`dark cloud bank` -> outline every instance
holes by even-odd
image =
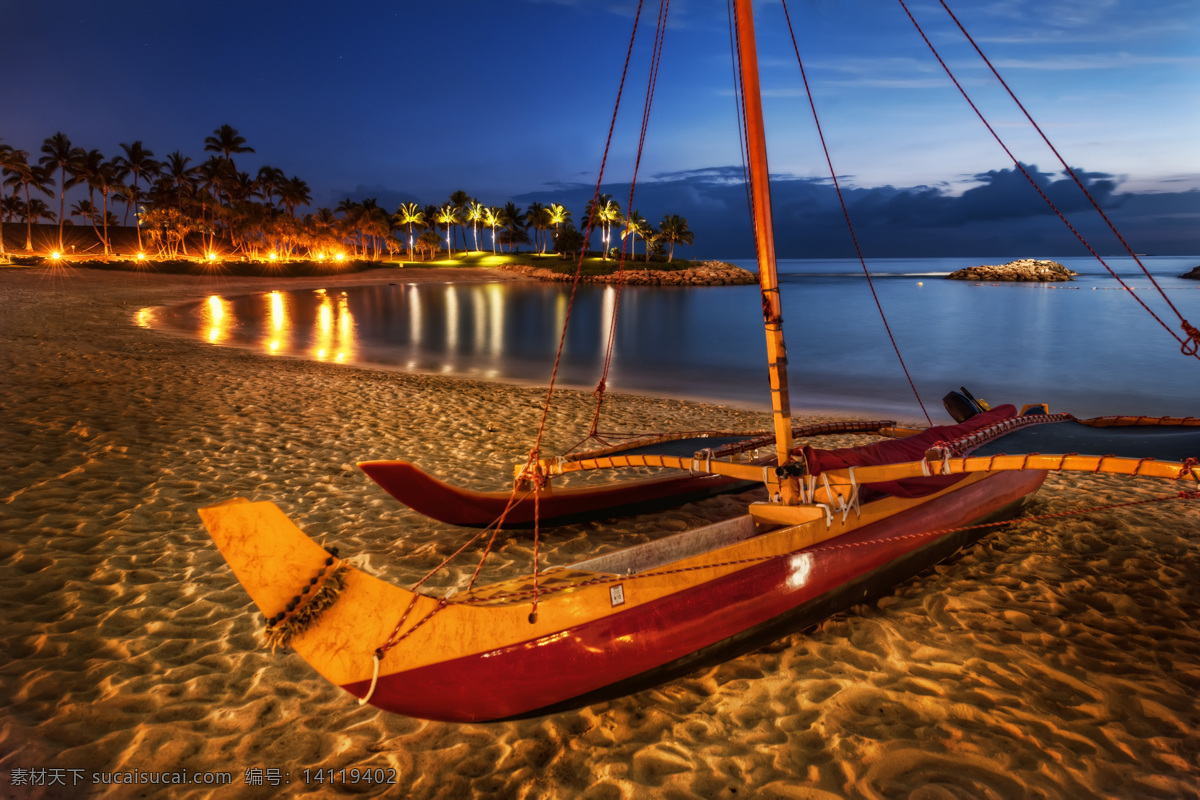
[[[954,197],[934,187],[847,189],[843,180],[843,191],[859,242],[867,257],[1052,256],[1088,255],[1086,250],[1016,168],[987,172],[974,177],[980,184]],[[723,258],[753,257],[746,189],[739,166],[660,175],[638,185],[633,206],[655,225],[668,212],[686,217],[696,237],[692,255]],[[1149,193],[1120,193],[1113,175],[1079,170],[1075,171],[1136,252],[1160,255],[1200,255],[1200,191]],[[851,258],[856,254],[831,180],[772,176],[777,252],[780,258]],[[1042,173],[1028,166],[1041,189],[1101,255],[1125,252],[1070,176]],[[517,196],[515,202],[561,203],[573,211],[577,222],[595,187],[571,184]],[[605,184],[602,189],[625,207],[629,196],[629,184]]]

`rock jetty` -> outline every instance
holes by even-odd
[[[968,267],[949,274],[949,279],[987,282],[1044,282],[1071,281],[1077,273],[1054,261],[1029,259],[1021,259],[1001,265],[985,265]]]
[[[1186,279],[1200,280],[1200,266],[1197,266],[1190,271],[1179,276],[1180,277]]]
[[[705,261],[696,263],[688,269],[670,271],[662,270],[631,269],[628,264],[625,274],[625,285],[730,285],[753,284],[758,282],[757,276],[753,273],[730,264],[717,261]],[[570,274],[558,273],[547,268],[516,264],[505,266],[504,269],[542,280],[568,282],[574,277]],[[599,283],[617,283],[618,277],[615,272],[609,275],[583,276],[580,282]]]

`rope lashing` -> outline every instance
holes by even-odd
[[[1195,356],[1200,352],[1200,330],[1191,324],[1186,320],[1182,320],[1182,327],[1188,338],[1181,343],[1181,351],[1184,355]]]
[[[267,620],[264,637],[273,650],[278,647],[288,647],[293,639],[315,625],[325,610],[332,606],[340,596],[345,586],[345,582],[350,566],[335,556],[333,548],[317,573],[289,602],[284,610]]]
[[[1182,464],[1179,476],[1175,480],[1182,481],[1190,477],[1194,478],[1200,484],[1200,474],[1196,470],[1200,463],[1197,458],[1189,457]]]

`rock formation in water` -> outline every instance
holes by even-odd
[[[696,262],[688,269],[669,271],[665,270],[625,269],[625,285],[733,285],[758,283],[756,274],[729,264],[717,261]],[[574,275],[555,272],[547,268],[522,265],[511,265],[503,268],[546,281],[571,281]],[[604,283],[616,283],[618,279],[617,273],[606,275],[581,277],[581,282]]]
[[[949,274],[949,279],[987,282],[1042,282],[1071,281],[1077,273],[1057,262],[1046,260],[1020,259],[1001,265],[983,265],[964,268]]]
[[[1197,266],[1190,271],[1179,276],[1180,277],[1186,279],[1200,280],[1200,266]]]

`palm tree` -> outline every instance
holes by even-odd
[[[217,152],[222,154],[224,159],[232,168],[233,164],[232,154],[256,151],[252,148],[246,145],[246,139],[239,134],[237,130],[226,123],[214,131],[214,135],[206,137],[204,151],[209,152]]]
[[[492,229],[492,246],[493,254],[496,254],[496,228],[504,223],[501,209],[494,207],[489,207],[484,210],[484,222]]]
[[[453,258],[453,251],[451,243],[451,237],[453,226],[460,222],[459,213],[459,208],[455,206],[451,203],[447,203],[438,210],[435,218],[438,223],[446,226],[446,235],[448,258]]]
[[[41,150],[43,154],[38,163],[49,171],[57,168],[60,173],[60,211],[58,217],[58,249],[63,250],[63,226],[65,222],[65,191],[79,181],[76,175],[78,163],[85,154],[81,148],[73,147],[68,137],[61,131],[44,140]]]
[[[620,206],[607,194],[601,194],[587,205],[584,217],[584,227],[600,228],[602,239],[602,256],[604,260],[608,258],[611,227],[612,223],[620,220]]]
[[[184,194],[195,188],[197,167],[188,167],[191,158],[183,155],[177,150],[168,155],[166,161],[162,163],[161,178],[165,181],[167,186],[176,192],[178,207],[182,207]]]
[[[668,258],[668,262],[672,261],[675,244],[693,245],[694,241],[694,234],[689,230],[687,220],[677,215],[668,215],[663,217],[659,227],[659,238],[670,245]]]
[[[409,236],[409,260],[413,259],[414,242],[413,233],[413,225],[424,225],[426,220],[424,214],[415,202],[400,204],[394,217],[398,224],[408,226]]]
[[[120,147],[124,150],[125,156],[118,156],[113,160],[117,167],[117,180],[122,183],[129,174],[133,177],[134,196],[138,196],[139,179],[145,175],[148,184],[158,175],[163,165],[152,159],[153,153],[143,147],[141,140],[137,140],[131,144],[120,143]],[[131,206],[127,203],[124,220],[124,224],[128,225],[128,216]],[[139,249],[141,245],[139,233]]]
[[[0,208],[0,258],[6,255],[2,223],[8,219],[14,212],[16,204],[16,199],[15,194],[7,198],[2,198],[3,204]],[[13,157],[14,150],[10,145],[0,142],[0,170],[2,170],[9,162]]]
[[[571,212],[560,204],[552,203],[547,210],[547,214],[549,218],[549,224],[555,227],[555,236],[557,237],[561,231],[561,224],[571,221]]]
[[[642,235],[645,239],[645,234],[648,229],[647,222],[640,214],[637,210],[632,210],[629,214],[625,221],[625,227],[621,234],[623,242],[627,236],[630,237],[630,256],[632,260],[636,255],[636,239],[638,235]],[[647,262],[648,260],[648,247],[647,249]]]
[[[476,251],[480,250],[478,240],[478,224],[485,218],[485,208],[480,201],[472,198],[466,207],[466,219],[472,224],[475,247]]]
[[[514,250],[520,243],[529,241],[523,214],[519,208],[512,201],[508,201],[500,213],[505,230],[505,239],[510,247],[510,252]]]
[[[539,234],[543,234],[541,237],[543,244],[542,252],[544,253],[544,243],[545,239],[544,232],[547,228],[546,215],[546,208],[540,203],[535,201],[530,203],[525,212],[524,217],[526,224],[534,229],[534,246],[536,249],[538,242]]]
[[[456,224],[461,228],[463,221],[461,213],[471,201],[470,197],[465,191],[460,189],[452,193],[449,197],[450,204],[454,207],[457,213]],[[465,231],[463,231],[464,247],[465,249]]]
[[[290,217],[294,217],[296,206],[309,205],[312,201],[311,192],[307,183],[297,176],[294,176],[290,179],[283,181],[279,188],[281,203]]]
[[[13,150],[8,155],[2,170],[6,173],[5,184],[13,187],[15,192],[18,185],[22,187],[25,195],[26,205],[24,216],[27,223],[27,237],[25,247],[26,252],[32,252],[31,227],[35,218],[33,212],[33,200],[30,195],[30,187],[50,196],[54,195],[48,187],[55,185],[48,170],[28,163],[29,154],[22,150]],[[44,202],[38,199],[44,209]],[[45,216],[44,212],[38,216]]]
[[[89,187],[89,203],[94,211],[91,217],[84,216],[92,221],[93,228],[102,242],[105,256],[109,256],[110,250],[108,234],[108,196],[118,182],[117,177],[120,171],[120,157],[111,161],[105,161],[98,150],[93,149],[84,154],[79,165],[79,176]],[[101,192],[103,199],[103,211],[95,211],[94,196],[96,189]],[[101,219],[103,226],[103,235],[96,227],[96,217]]]

